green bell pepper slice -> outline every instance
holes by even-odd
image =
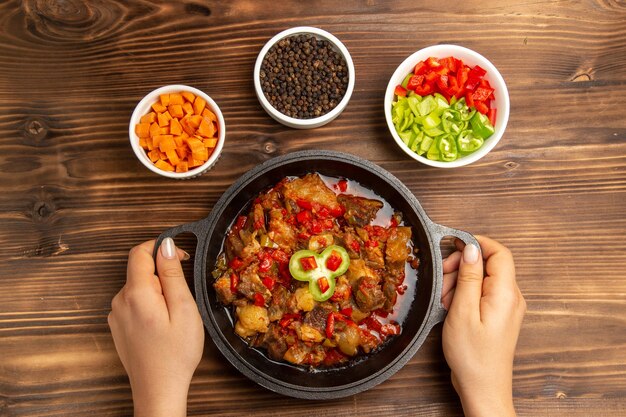
[[[309,281],[309,290],[315,300],[321,302],[328,300],[334,294],[336,282],[336,277],[343,275],[347,270],[350,264],[350,258],[347,251],[343,247],[336,245],[331,245],[324,250],[321,254],[311,250],[300,250],[293,254],[289,262],[289,270],[292,276],[297,280],[305,282]],[[311,256],[314,260],[314,266],[310,260]],[[304,264],[312,268],[305,269]],[[307,262],[302,262],[306,258]]]
[[[474,136],[484,139],[488,138],[496,131],[489,121],[488,117],[477,111],[470,120],[470,124],[472,128]]]

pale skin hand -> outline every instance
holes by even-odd
[[[490,416],[515,417],[512,396],[512,371],[515,348],[526,308],[526,303],[515,281],[515,268],[511,252],[504,246],[489,238],[477,236],[483,254],[472,245],[465,245],[457,240],[457,250],[444,261],[444,284],[442,302],[449,311],[443,327],[443,348],[446,359],[451,369],[452,384],[459,394],[466,417],[485,417]]]
[[[152,257],[155,241],[149,241],[133,248],[129,254],[126,284],[113,299],[108,321],[118,354],[129,377],[133,397],[135,416],[186,416],[187,396],[192,376],[201,359],[204,342],[204,332],[201,318],[194,299],[185,281],[180,261],[188,256],[185,252],[175,247],[173,240],[165,239],[157,254],[155,276],[155,262]]]

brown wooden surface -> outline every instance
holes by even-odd
[[[350,152],[373,161],[399,177],[414,193],[435,222],[494,237],[511,247],[516,260],[519,284],[529,304],[516,355],[514,385],[515,403],[520,416],[626,416],[626,120],[623,101],[626,96],[626,2],[614,0],[573,2],[466,1],[456,6],[439,1],[360,1],[280,2],[243,0],[221,2],[26,0],[2,2],[0,15],[0,416],[130,415],[132,407],[129,383],[116,354],[106,321],[112,296],[124,285],[127,250],[167,228],[204,217],[225,189],[240,175],[266,159],[301,149],[330,149]],[[383,92],[394,69],[410,53],[435,43],[459,43],[486,55],[500,70],[508,85],[512,105],[509,125],[502,141],[487,157],[469,167],[447,170],[428,168],[408,158],[393,144],[382,113]],[[395,376],[372,391],[322,404],[283,398],[253,384],[230,366],[209,340],[190,389],[189,415],[462,416],[441,350],[441,326],[437,326],[414,358]],[[298,132],[273,122],[261,108],[253,92],[252,73],[255,56],[271,35],[296,25],[315,25],[336,34],[350,50],[358,73],[352,101],[342,115],[326,127]],[[176,82],[202,88],[220,104],[227,123],[227,140],[221,160],[208,175],[182,183],[152,174],[135,159],[127,139],[128,121],[135,104],[151,89]]]

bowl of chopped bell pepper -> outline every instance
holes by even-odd
[[[385,116],[391,135],[400,148],[413,159],[430,166],[445,168],[465,166],[482,158],[494,148],[502,137],[508,121],[510,104],[506,83],[496,67],[487,59],[473,50],[457,45],[435,45],[417,51],[402,62],[392,76],[387,87],[384,100]]]

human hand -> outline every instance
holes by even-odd
[[[171,238],[165,238],[158,251],[156,261],[157,276],[155,272],[155,263],[152,257],[155,241],[149,241],[135,247],[129,253],[126,284],[112,300],[112,310],[107,318],[118,354],[130,380],[134,402],[135,416],[185,416],[188,391],[192,376],[201,359],[204,341],[204,331],[201,318],[194,299],[186,283],[179,260],[188,258],[188,254],[176,248]]]
[[[526,308],[526,303],[515,281],[515,268],[511,252],[501,244],[488,238],[477,236],[483,254],[473,245],[463,245],[461,241],[456,242],[458,250],[443,261],[444,278],[442,302],[449,311],[443,327],[443,351],[451,371],[452,383],[460,397],[466,417],[499,416],[516,416],[512,401],[512,371],[515,348]]]

